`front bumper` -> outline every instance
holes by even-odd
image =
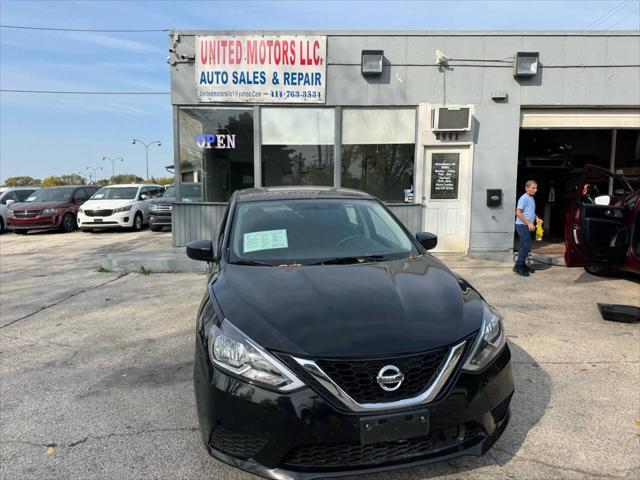
[[[131,209],[127,211],[115,213],[109,216],[99,217],[94,217],[78,212],[77,219],[78,227],[87,229],[88,228],[92,229],[105,228],[132,228],[135,210]]]
[[[149,223],[151,227],[172,227],[172,216],[171,212],[164,212],[160,213],[156,212],[150,212]]]
[[[56,214],[54,215],[40,215],[30,218],[20,218],[13,216],[9,216],[7,220],[7,228],[11,230],[29,231],[30,230],[48,230],[57,229],[60,224],[61,215]]]
[[[262,389],[237,379],[212,366],[198,335],[196,346],[194,380],[200,427],[205,445],[211,455],[234,466],[268,478],[305,480],[383,471],[429,463],[463,455],[482,455],[494,444],[508,423],[510,402],[514,387],[509,348],[505,347],[492,364],[479,374],[460,373],[433,403],[395,411],[405,413],[428,410],[429,426],[424,437],[362,445],[360,437],[360,419],[368,415],[343,411],[309,387],[287,394]]]

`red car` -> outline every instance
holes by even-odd
[[[7,227],[19,234],[25,234],[31,230],[60,230],[64,232],[73,231],[77,226],[76,214],[79,206],[90,198],[100,187],[88,185],[86,186],[65,186],[42,188],[33,192],[24,202],[12,204],[8,212]]]
[[[578,184],[575,196],[566,214],[565,225],[565,262],[568,267],[583,266],[588,272],[598,275],[605,275],[615,270],[623,270],[640,275],[640,188],[633,186],[628,178],[593,165],[587,165]]]

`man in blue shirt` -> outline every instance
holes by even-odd
[[[518,200],[515,214],[516,218],[515,223],[515,228],[520,240],[517,260],[513,270],[516,273],[523,276],[528,276],[535,271],[527,266],[525,262],[528,255],[531,249],[531,233],[535,231],[535,222],[540,221],[535,212],[536,207],[534,197],[538,188],[537,183],[533,180],[528,180],[525,185],[525,192]]]

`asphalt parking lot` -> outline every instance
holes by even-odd
[[[163,251],[170,243],[170,233],[138,232],[0,235],[0,477],[4,479],[248,479],[257,478],[209,458],[203,447],[198,430],[191,376],[195,312],[205,287],[204,274],[120,273],[100,271],[101,259],[109,253]],[[525,279],[512,273],[510,264],[445,255],[445,263],[468,279],[503,314],[513,353],[516,388],[510,425],[491,451],[482,458],[471,457],[402,471],[359,477],[366,480],[435,479],[595,479],[640,478],[640,326],[607,322],[600,318],[595,302],[640,304],[640,284],[625,278],[595,278],[582,270],[553,267]]]

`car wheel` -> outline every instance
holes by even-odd
[[[5,227],[3,219],[0,216],[0,233],[3,233],[5,231]]]
[[[613,270],[611,266],[607,265],[597,265],[593,266],[590,266],[584,267],[585,271],[586,271],[591,274],[597,276],[608,276],[612,274]]]
[[[76,227],[76,221],[74,215],[70,213],[68,213],[64,215],[62,219],[60,229],[61,227],[62,232],[67,233],[72,232]]]
[[[143,217],[141,213],[137,212],[134,217],[132,230],[135,231],[141,231],[143,228]]]

